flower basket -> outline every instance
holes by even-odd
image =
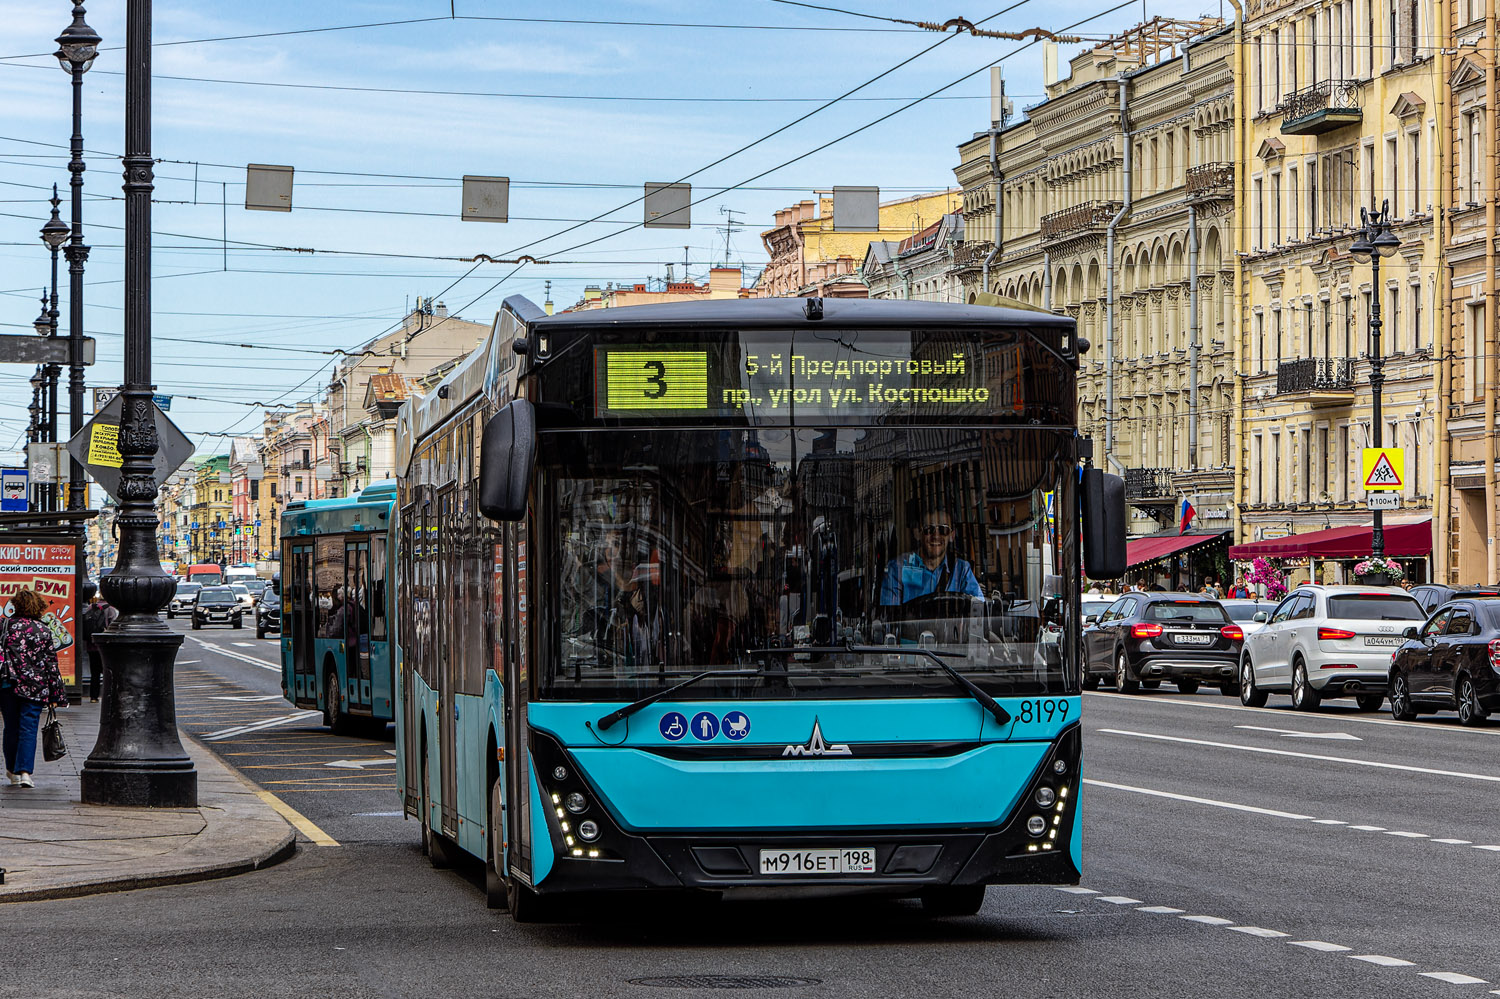
[[[1354,572],[1359,585],[1392,586],[1398,585],[1404,574],[1400,564],[1391,559],[1376,559],[1372,558],[1357,563],[1354,567]]]
[[[1368,572],[1356,574],[1356,580],[1359,585],[1374,586],[1391,586],[1398,585],[1400,577],[1393,576],[1385,572]]]

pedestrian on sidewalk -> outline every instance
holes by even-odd
[[[38,620],[48,611],[47,601],[29,589],[21,589],[10,601],[11,617],[0,619],[0,714],[5,728],[0,736],[7,776],[13,786],[32,787],[38,728],[43,706],[63,707],[67,705],[66,693],[58,667],[51,631]]]
[[[103,661],[94,637],[106,629],[118,615],[118,611],[106,602],[97,592],[97,585],[88,580],[82,589],[82,595],[90,602],[79,618],[79,645],[84,649],[89,668],[89,696],[92,702],[98,702],[100,693]],[[80,670],[80,689],[82,684]]]

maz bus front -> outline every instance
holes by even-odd
[[[1075,374],[1080,348],[1071,319],[1040,312],[908,302],[770,299],[627,308],[547,316],[525,299],[508,299],[487,345],[402,418],[400,498],[400,783],[435,863],[460,848],[488,862],[490,901],[524,920],[571,893],[622,890],[865,892],[916,896],[935,914],[976,912],[988,884],[1076,884],[1080,876],[1080,554],[1100,577],[1123,569],[1123,484],[1081,464],[1075,425]]]

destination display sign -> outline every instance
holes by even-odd
[[[968,417],[1023,408],[1021,350],[1018,344],[985,344],[974,337],[924,335],[918,344],[912,333],[882,332],[841,333],[831,329],[816,336],[780,334],[744,334],[723,344],[601,345],[595,347],[595,417],[740,418],[753,423],[841,419],[884,419],[895,416]]]

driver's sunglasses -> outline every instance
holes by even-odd
[[[925,535],[936,535],[945,537],[950,535],[952,531],[951,525],[945,524],[928,524],[921,527],[921,532]]]

